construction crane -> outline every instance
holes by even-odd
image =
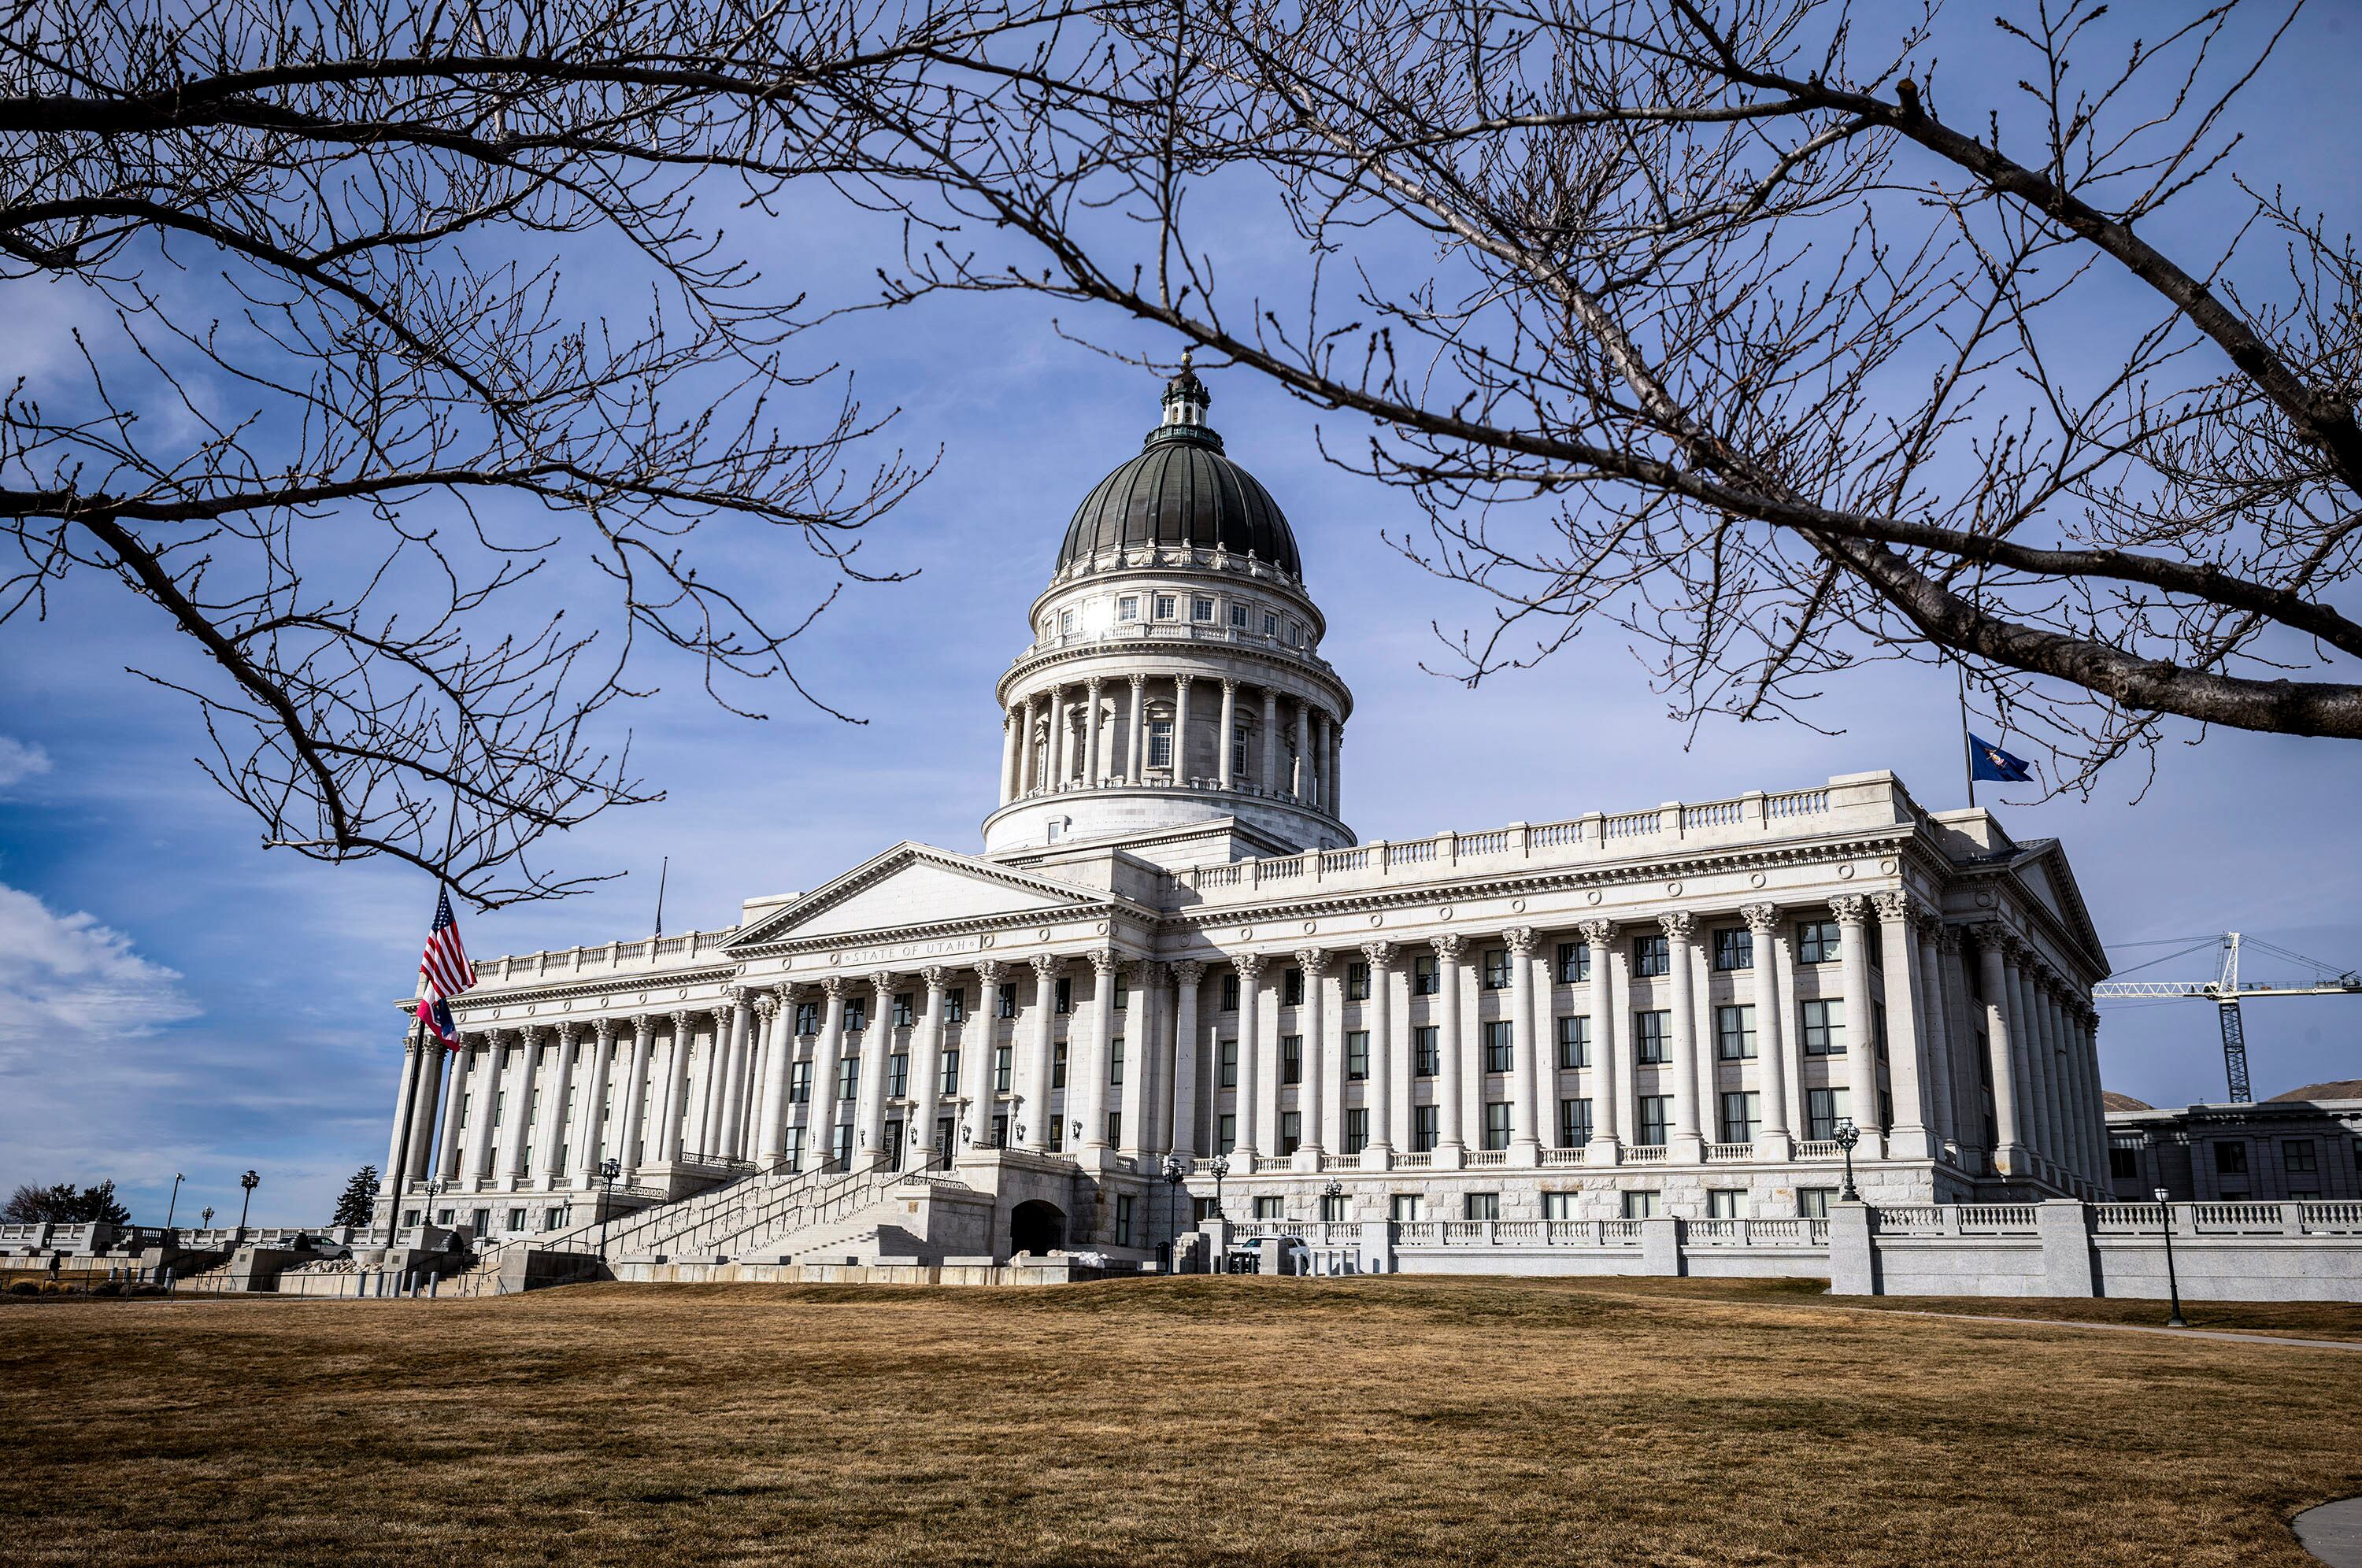
[[[2219,941],[2220,965],[2216,977],[2209,980],[2178,981],[2110,978],[2092,987],[2093,1001],[2136,999],[2203,999],[2216,1002],[2231,1103],[2249,1103],[2252,1099],[2241,1006],[2243,999],[2308,996],[2362,995],[2362,975],[2349,969],[2311,984],[2242,982],[2239,972],[2243,936],[2235,931],[2215,938],[2194,939],[2178,951],[2134,967],[2147,968],[2184,955]],[[2318,977],[2330,975],[2330,966],[2258,939],[2248,938],[2246,944],[2314,970]]]

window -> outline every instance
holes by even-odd
[[[1250,608],[1244,603],[1232,602],[1230,606],[1230,624],[1234,629],[1246,630],[1250,624]]]
[[[1192,610],[1192,619],[1194,623],[1209,624],[1215,620],[1215,603],[1212,598],[1200,596],[1193,598]]]
[[[1013,1046],[1005,1044],[996,1047],[994,1058],[994,1078],[996,1094],[1010,1092],[1012,1088],[1013,1060]]]
[[[1345,1076],[1348,1081],[1364,1081],[1368,1078],[1369,1058],[1369,1034],[1367,1031],[1348,1031],[1344,1037],[1345,1059]]]
[[[1226,1012],[1236,1012],[1240,1010],[1241,995],[1240,977],[1234,972],[1222,976],[1221,982],[1220,1010]]]
[[[1114,1243],[1120,1246],[1131,1246],[1133,1240],[1133,1224],[1134,1198],[1132,1195],[1118,1195],[1115,1201],[1114,1224]]]
[[[1671,1097],[1664,1095],[1646,1095],[1639,1097],[1639,1114],[1638,1143],[1643,1145],[1663,1145],[1667,1140]]]
[[[1130,622],[1139,619],[1140,600],[1137,595],[1120,596],[1118,603],[1118,620],[1123,622]]]
[[[1010,1117],[1005,1113],[996,1113],[992,1119],[991,1132],[992,1147],[1008,1147],[1010,1141]]]
[[[866,1021],[866,998],[852,998],[844,1003],[844,1031],[848,1033],[858,1033],[864,1031]]]
[[[1368,1000],[1371,995],[1371,966],[1365,962],[1349,963],[1346,971],[1344,988],[1344,1000]]]
[[[1015,982],[1005,982],[999,985],[996,1001],[996,1015],[1001,1019],[1013,1019],[1017,1014],[1018,988]]]
[[[1121,1116],[1120,1111],[1109,1111],[1105,1114],[1105,1141],[1109,1147],[1121,1148]]]
[[[1656,1218],[1659,1212],[1660,1194],[1653,1190],[1628,1190],[1621,1194],[1622,1216],[1628,1220]]]
[[[793,1033],[801,1036],[815,1036],[820,1032],[822,1012],[819,1003],[812,1001],[800,1001],[796,1004]]]
[[[855,1129],[850,1122],[836,1126],[833,1131],[833,1159],[839,1169],[850,1166],[854,1144]]]
[[[1589,1066],[1590,1021],[1587,1016],[1561,1016],[1556,1020],[1557,1066],[1562,1069],[1584,1068]]]
[[[944,1022],[956,1024],[966,1022],[966,1010],[965,988],[954,988],[944,991]]]
[[[448,1229],[454,1224],[456,1210],[447,1208],[438,1211],[436,1224]]]
[[[1264,617],[1264,634],[1267,636],[1275,637],[1279,635],[1280,624],[1279,618],[1275,613],[1266,613]]]
[[[1071,1014],[1073,1000],[1072,977],[1061,976],[1055,979],[1054,990],[1054,1011],[1058,1014]]]
[[[842,1101],[850,1101],[856,1097],[860,1062],[857,1056],[848,1055],[839,1061],[838,1092],[835,1098]]]
[[[1235,1114],[1225,1113],[1217,1117],[1217,1153],[1228,1154],[1236,1149],[1236,1128],[1237,1119]]]
[[[1841,1055],[1846,1053],[1842,1004],[1838,999],[1804,1001],[1801,1005],[1804,1052],[1807,1056]]]
[[[1129,994],[1128,977],[1119,970],[1113,977],[1112,1007],[1118,1010],[1127,1010],[1129,1005]]]
[[[1742,927],[1716,930],[1712,935],[1713,954],[1712,964],[1715,970],[1724,972],[1749,970],[1753,966],[1752,931]]]
[[[1469,1220],[1497,1220],[1499,1217],[1499,1197],[1497,1193],[1484,1193],[1473,1192],[1465,1195],[1463,1201],[1463,1218]]]
[[[893,1026],[902,1028],[911,1027],[914,1021],[915,1003],[915,993],[904,991],[894,994],[892,1000],[891,1020]]]
[[[1839,928],[1836,921],[1806,921],[1799,923],[1796,929],[1797,962],[1804,964],[1818,964],[1838,962],[1840,955]]]
[[[807,1104],[811,1098],[812,1065],[810,1061],[800,1061],[791,1064],[789,1075],[789,1099],[791,1104]]]
[[[1254,1216],[1258,1219],[1284,1219],[1284,1198],[1275,1197],[1259,1197],[1254,1199]]]
[[[1292,1155],[1299,1149],[1301,1142],[1301,1114],[1296,1111],[1282,1111],[1279,1120],[1279,1146],[1277,1153],[1284,1156]]]
[[[1159,594],[1153,597],[1153,617],[1158,620],[1171,620],[1176,617],[1176,600],[1175,596]]]
[[[1300,623],[1289,622],[1288,639],[1291,646],[1300,646],[1303,641],[1303,628]]]
[[[1285,1034],[1280,1037],[1281,1081],[1284,1085],[1302,1083],[1303,1075],[1303,1038],[1301,1034]]]
[[[1889,1060],[1889,1041],[1887,1015],[1884,1001],[1873,999],[1872,1014],[1874,1051],[1876,1060],[1882,1065]]]
[[[1121,1087],[1124,1082],[1125,1062],[1125,1042],[1123,1036],[1118,1035],[1110,1038],[1109,1052],[1109,1084],[1112,1087]]]
[[[1807,1139],[1816,1142],[1827,1142],[1835,1139],[1838,1123],[1849,1118],[1849,1090],[1843,1088],[1824,1088],[1806,1090]]]
[[[1235,1089],[1238,1086],[1239,1060],[1239,1047],[1236,1039],[1220,1041],[1218,1047],[1218,1084],[1220,1088]]]
[[[1544,1218],[1549,1220],[1572,1220],[1577,1218],[1576,1209],[1579,1194],[1572,1192],[1555,1191],[1543,1194]]]
[[[1742,1219],[1748,1217],[1748,1193],[1742,1189],[1719,1188],[1707,1190],[1707,1217],[1711,1219]]]
[[[1505,949],[1493,948],[1483,951],[1481,970],[1483,988],[1496,990],[1507,988],[1510,983],[1510,955]]]
[[[1075,610],[1070,609],[1061,612],[1059,618],[1059,634],[1064,635],[1070,635],[1075,631],[1076,618]]]
[[[1438,1108],[1431,1104],[1413,1107],[1413,1152],[1430,1152],[1437,1148],[1440,1139],[1440,1120]]]
[[[1484,1147],[1488,1150],[1500,1150],[1508,1148],[1511,1132],[1511,1106],[1507,1101],[1491,1101],[1485,1105]]]
[[[2246,1144],[2241,1141],[2223,1141],[2213,1144],[2215,1168],[2218,1174],[2230,1175],[2246,1175],[2248,1170]]]
[[[1665,1010],[1648,1010],[1634,1013],[1638,1065],[1664,1065],[1670,1061],[1670,1012]]]
[[[888,1094],[889,1099],[901,1099],[909,1097],[909,1056],[907,1053],[896,1053],[889,1055]]]
[[[1065,1144],[1065,1117],[1053,1115],[1048,1118],[1048,1148],[1054,1152],[1063,1151]]]
[[[1289,967],[1282,971],[1281,985],[1281,1006],[1297,1006],[1303,1003],[1305,995],[1304,974],[1300,968]]]
[[[1486,1021],[1482,1024],[1483,1033],[1484,1071],[1487,1073],[1507,1073],[1513,1070],[1514,1047],[1513,1026],[1508,1021]]]
[[[1797,1191],[1798,1209],[1800,1216],[1810,1219],[1827,1219],[1838,1189],[1827,1187],[1800,1187]]]
[[[1052,1088],[1057,1089],[1065,1088],[1067,1082],[1069,1043],[1065,1041],[1054,1042],[1053,1052]]]
[[[2282,1146],[2283,1166],[2290,1174],[2314,1174],[2318,1169],[2315,1143],[2312,1139],[2283,1140]]]
[[[1413,1073],[1418,1077],[1436,1077],[1440,1072],[1440,1031],[1437,1025],[1416,1026],[1413,1031]]]
[[[1760,1094],[1755,1091],[1722,1092],[1719,1098],[1718,1141],[1725,1143],[1751,1143],[1759,1135],[1760,1129]]]
[[[521,1207],[508,1209],[506,1229],[512,1232],[521,1232],[526,1229],[526,1209]]]
[[[1580,1148],[1588,1144],[1593,1135],[1593,1101],[1588,1098],[1566,1098],[1559,1100],[1560,1143],[1564,1147]]]
[[[1555,974],[1558,984],[1570,984],[1586,981],[1591,977],[1591,955],[1588,944],[1584,942],[1557,944]]]
[[[1147,767],[1154,768],[1170,768],[1173,765],[1173,723],[1171,720],[1152,719],[1148,724]]]
[[[1242,723],[1236,726],[1233,733],[1231,745],[1232,768],[1234,775],[1243,777],[1249,767],[1249,732],[1246,726]]]
[[[2119,1180],[2136,1180],[2139,1175],[2138,1151],[2135,1146],[2113,1145],[2110,1149],[2110,1172],[2112,1178]]]
[[[1396,1223],[1416,1222],[1421,1218],[1422,1195],[1415,1193],[1395,1193],[1389,1197],[1389,1218]]]
[[[942,1053],[939,1076],[938,1093],[944,1097],[955,1096],[958,1091],[960,1052],[956,1049],[946,1049]]]
[[[1669,938],[1661,933],[1636,935],[1633,940],[1634,975],[1640,977],[1667,976],[1671,969]]]
[[[1717,1058],[1721,1060],[1752,1060],[1758,1055],[1754,1010],[1751,1005],[1719,1005],[1715,1009]]]
[[[1368,1111],[1362,1108],[1349,1108],[1344,1114],[1343,1152],[1348,1154],[1359,1154],[1366,1148],[1368,1142]]]
[[[1440,991],[1440,973],[1438,960],[1434,955],[1416,955],[1413,960],[1411,981],[1412,995],[1437,995]]]

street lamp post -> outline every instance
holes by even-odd
[[[1340,1201],[1342,1198],[1344,1190],[1341,1182],[1333,1178],[1323,1187],[1322,1196],[1324,1200],[1322,1212],[1319,1217],[1323,1223],[1330,1221],[1330,1209],[1339,1209],[1338,1220],[1343,1219]]]
[[[2171,1242],[2172,1224],[2169,1190],[2163,1187],[2154,1188],[2154,1195],[2161,1209],[2163,1217],[2162,1229],[2169,1277],[2169,1310],[2167,1326],[2176,1328],[2188,1327],[2179,1304],[2178,1283]]]
[[[216,1211],[212,1206],[207,1206],[201,1212],[201,1222],[204,1228],[211,1229],[211,1220]]]
[[[177,1203],[177,1195],[179,1187],[184,1180],[183,1174],[176,1172],[168,1209],[168,1216],[166,1227],[168,1231],[171,1229]]]
[[[1209,1168],[1215,1179],[1217,1187],[1215,1218],[1227,1219],[1222,1199],[1222,1183],[1229,1168],[1229,1162],[1226,1155],[1217,1154],[1210,1163]]]
[[[1839,1145],[1844,1154],[1844,1173],[1840,1201],[1857,1202],[1860,1199],[1854,1182],[1853,1165],[1853,1151],[1860,1142],[1860,1135],[1858,1127],[1850,1118],[1841,1120],[1836,1130],[1835,1140]]]
[[[252,1191],[259,1186],[259,1176],[255,1170],[250,1169],[242,1175],[239,1184],[244,1193],[241,1205],[241,1217],[238,1227],[241,1241],[246,1227]]]
[[[1168,1261],[1174,1272],[1178,1272],[1177,1243],[1178,1240],[1177,1200],[1178,1190],[1190,1174],[1190,1162],[1175,1153],[1167,1152],[1161,1162],[1160,1172],[1168,1185]]]
[[[612,1206],[613,1185],[622,1170],[620,1160],[611,1156],[602,1161],[599,1170],[603,1190],[600,1217],[600,1235],[599,1254],[602,1263],[607,1259],[607,1230]]]

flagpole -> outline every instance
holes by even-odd
[[[657,902],[655,928],[655,936],[660,939],[662,933],[662,912],[667,877],[668,873],[668,856],[665,856],[660,865],[660,878],[658,897]]]
[[[1959,699],[1960,714],[1964,765],[1967,776],[1968,806],[1972,810],[1976,808],[1974,750],[1969,729],[1969,717],[1966,703],[1965,664],[1955,660],[1959,675]]]
[[[407,1163],[419,1087],[414,1073],[409,1092],[405,1097],[398,1124],[399,1132],[391,1175],[386,1247],[390,1251],[395,1244],[403,1185],[406,1179]],[[419,1070],[424,1071],[424,1053],[419,1050],[425,1024],[414,1018],[406,1044],[406,1057],[419,1057]]]

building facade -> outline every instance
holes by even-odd
[[[2058,845],[2013,840],[1987,812],[1928,812],[1890,774],[1412,839],[1362,842],[1346,823],[1342,781],[1352,693],[1320,652],[1326,628],[1285,515],[1207,425],[1207,391],[1187,370],[1165,390],[1163,423],[1078,508],[1030,618],[1030,641],[996,684],[1005,727],[998,798],[975,854],[904,842],[805,894],[749,899],[732,928],[493,959],[457,1006],[464,1050],[410,1047],[393,1118],[402,1220],[468,1229],[482,1241],[579,1230],[602,1213],[695,1201],[705,1214],[833,1172],[899,1168],[990,1198],[988,1232],[956,1244],[966,1253],[1061,1246],[1144,1257],[1218,1200],[1238,1219],[1616,1220],[1816,1215],[1852,1176],[1865,1198],[1886,1204],[2104,1197],[2111,1189],[2089,989],[2107,965]],[[793,1257],[798,1235],[773,1226],[761,1248]],[[716,1256],[752,1229],[705,1228]]]
[[[2162,1188],[2172,1201],[2212,1203],[2340,1202],[2362,1198],[2362,1079],[2301,1087],[2261,1102],[2205,1104],[2161,1110],[2113,1092],[2106,1096],[2105,1114],[2110,1138],[2112,1197],[2129,1201],[2147,1201]]]

